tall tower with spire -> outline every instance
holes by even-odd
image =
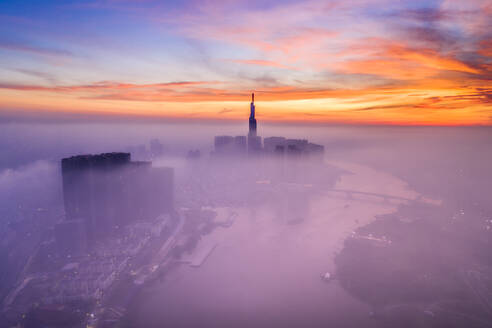
[[[257,135],[257,122],[255,116],[255,110],[254,97],[254,93],[252,93],[252,100],[250,106],[249,128],[249,130],[248,137],[256,137]]]

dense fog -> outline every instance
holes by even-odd
[[[214,146],[214,136],[246,134],[247,125],[236,123],[57,123],[10,123],[0,125],[0,296],[2,300],[2,326],[45,327],[166,327],[327,327],[489,327],[492,320],[492,258],[489,251],[492,240],[492,205],[488,188],[492,179],[492,135],[490,127],[435,127],[335,126],[263,124],[257,133],[264,138],[274,136],[307,140],[324,146],[323,158],[278,156],[270,154],[218,153]],[[55,226],[67,218],[67,201],[63,191],[61,159],[77,155],[128,152],[134,164],[152,161],[152,168],[172,168],[172,180],[148,173],[142,179],[138,171],[108,175],[109,165],[81,180],[71,180],[73,184],[91,182],[90,193],[106,188],[101,181],[117,185],[105,215],[113,217],[107,233],[102,230],[100,239],[87,240],[87,250],[77,254],[57,251]],[[60,271],[66,281],[83,281],[84,263],[111,256],[110,283],[82,300],[62,293],[66,303],[45,294],[58,288],[49,284]],[[160,181],[171,181],[173,207],[161,216]],[[138,216],[133,223],[118,223],[119,217]],[[92,213],[108,203],[93,205]],[[93,204],[106,194],[95,194]]]

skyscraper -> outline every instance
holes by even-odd
[[[88,243],[104,238],[110,232],[128,223],[143,219],[152,219],[163,213],[170,213],[173,209],[173,178],[174,174],[171,168],[152,167],[151,162],[130,161],[130,153],[106,153],[97,155],[80,155],[62,159],[62,169],[63,189],[66,217],[66,221],[73,221],[80,220],[85,226]],[[63,237],[65,229],[80,228],[74,222],[59,226],[59,235]],[[73,245],[67,248],[76,248],[77,244],[67,239],[77,236],[74,231],[73,236],[60,240],[63,245]]]
[[[257,136],[257,122],[255,118],[255,110],[254,97],[254,93],[252,93],[252,100],[250,106],[249,128],[248,139],[248,152],[251,153],[259,153],[261,150],[262,146],[261,137]]]
[[[255,117],[255,112],[254,97],[254,93],[252,93],[252,100],[250,106],[249,128],[249,132],[248,136],[251,137],[256,137],[257,135],[257,123]]]

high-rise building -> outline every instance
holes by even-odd
[[[289,139],[280,136],[264,138],[263,142],[261,137],[257,135],[257,122],[255,116],[255,112],[254,93],[252,93],[250,106],[249,127],[249,131],[247,137],[243,136],[215,136],[213,155],[236,155],[246,153],[245,151],[247,148],[247,154],[257,158],[257,155],[266,156],[275,154],[278,157],[298,158],[323,160],[324,156],[324,146],[308,142],[306,139]]]
[[[231,153],[233,149],[234,145],[234,138],[231,136],[215,136],[214,142],[215,150],[216,153],[219,154]]]
[[[285,145],[286,138],[284,137],[269,137],[264,139],[264,148],[265,152],[269,153],[273,153],[277,148],[279,146],[281,146],[283,148]]]
[[[248,152],[251,154],[257,154],[261,152],[262,148],[262,142],[261,137],[257,136],[257,122],[255,116],[255,114],[254,93],[252,93],[252,100],[250,106],[249,129],[248,138]]]
[[[161,142],[157,139],[154,139],[150,140],[150,146],[149,148],[151,157],[154,158],[156,158],[162,156],[164,153],[164,147]]]
[[[248,152],[251,154],[258,153],[262,151],[262,138],[259,136],[253,135],[255,136],[250,135],[249,137],[248,135]]]
[[[239,153],[245,153],[247,148],[247,141],[246,136],[235,136],[234,138],[235,150]]]
[[[152,219],[163,213],[170,213],[173,209],[173,170],[169,168],[153,168],[150,162],[131,162],[129,153],[108,153],[97,155],[81,155],[62,159],[63,192],[66,216],[67,221],[80,220],[84,223],[89,243],[103,237],[113,230],[130,222],[141,219]]]
[[[246,136],[215,136],[214,145],[215,155],[236,155],[245,154],[247,147],[247,141]]]
[[[256,137],[257,135],[257,122],[255,116],[255,110],[254,97],[254,93],[252,93],[252,100],[250,106],[249,128],[249,132],[248,136],[251,137]]]
[[[97,236],[106,233],[115,222],[117,217],[122,217],[126,212],[122,205],[116,201],[123,198],[125,193],[124,182],[122,175],[122,171],[130,162],[130,153],[108,153],[97,155],[80,155],[62,159],[62,166],[63,190],[66,218],[69,220],[84,220],[86,227],[88,240],[97,239]]]

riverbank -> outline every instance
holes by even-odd
[[[326,190],[310,199],[310,210],[305,219],[295,224],[289,224],[280,218],[273,207],[268,204],[255,209],[235,208],[238,216],[229,228],[218,228],[202,238],[205,245],[216,244],[214,251],[198,269],[183,264],[169,273],[163,283],[157,283],[145,289],[134,303],[130,320],[134,326],[159,327],[165,324],[173,326],[193,326],[198,324],[202,327],[241,326],[270,326],[274,325],[295,326],[314,326],[328,323],[335,324],[359,323],[367,327],[371,326],[369,306],[348,294],[336,281],[327,284],[320,279],[320,273],[335,272],[334,257],[341,249],[344,241],[356,228],[369,224],[378,216],[394,212],[402,201],[385,201],[381,198],[357,195],[350,198]],[[341,177],[334,188],[383,194],[414,199],[419,195],[409,189],[404,182],[392,176],[363,166],[346,163],[328,163],[349,172]]]

